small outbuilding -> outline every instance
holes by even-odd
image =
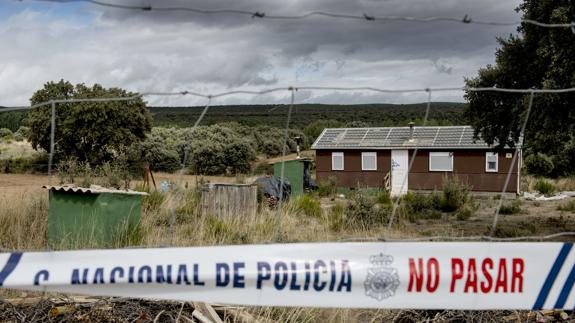
[[[137,230],[140,222],[141,206],[141,198],[148,193],[129,190],[109,189],[94,185],[88,188],[78,187],[74,185],[67,185],[63,186],[43,186],[49,190],[48,243],[53,248],[69,246],[81,247],[88,246],[98,246],[102,247],[113,246],[119,241]]]
[[[291,195],[292,197],[303,195],[306,188],[315,186],[315,184],[311,178],[311,169],[313,160],[308,158],[295,158],[297,159],[285,160],[284,163],[284,177],[288,180],[291,185]],[[274,176],[281,178],[282,161],[279,161],[273,164]]]
[[[507,189],[507,193],[519,193],[520,174],[519,170],[522,163],[521,148],[505,148],[497,151],[483,140],[474,138],[474,129],[469,126],[440,126],[414,127],[411,123],[409,127],[343,128],[326,128],[311,146],[316,151],[316,178],[318,182],[333,177],[337,178],[337,186],[353,188],[357,187],[384,188],[390,191],[392,195],[403,195],[409,190],[429,191],[442,188],[444,178],[454,176],[466,183],[476,192],[502,192],[508,171],[513,159],[513,154],[517,149],[518,157],[512,169],[511,178]],[[402,185],[416,146],[418,150],[402,191]]]

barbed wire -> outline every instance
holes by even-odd
[[[381,16],[370,14],[366,12],[359,14],[345,14],[319,10],[307,12],[299,14],[270,14],[262,10],[255,10],[251,11],[247,10],[229,9],[204,9],[192,7],[172,6],[157,7],[150,5],[137,5],[119,4],[96,0],[36,0],[34,1],[57,3],[75,3],[80,2],[92,4],[97,6],[118,9],[142,11],[149,12],[153,11],[160,12],[186,12],[204,15],[239,15],[259,19],[282,20],[301,20],[316,17],[320,17],[341,20],[341,19],[374,22],[378,21],[383,22],[391,22],[396,21],[424,23],[443,22],[497,26],[514,26],[525,24],[546,28],[561,28],[570,29],[575,34],[575,21],[564,23],[548,23],[530,19],[522,19],[514,21],[499,22],[497,21],[477,20],[466,14],[462,17],[450,17],[434,16],[426,17],[404,16],[395,16],[391,15]]]
[[[291,98],[286,123],[284,141],[282,148],[282,157],[286,156],[286,143],[292,110],[295,103],[295,92],[300,90],[315,91],[369,91],[383,93],[409,93],[424,92],[428,93],[428,98],[423,123],[426,124],[431,106],[431,92],[460,91],[483,92],[489,91],[494,92],[530,94],[529,107],[521,131],[521,138],[523,138],[533,103],[533,98],[536,93],[555,93],[553,94],[575,92],[575,88],[545,89],[522,89],[487,87],[455,87],[435,88],[389,89],[370,87],[307,86],[296,87],[291,86],[289,87],[280,87],[257,90],[234,90],[213,94],[207,94],[191,91],[169,92],[146,92],[126,97],[103,98],[67,99],[50,100],[26,107],[11,107],[0,109],[0,112],[7,111],[24,110],[42,107],[50,105],[52,109],[51,122],[51,141],[48,166],[49,183],[51,183],[52,172],[51,172],[54,149],[56,104],[62,104],[92,102],[102,103],[107,102],[128,101],[149,96],[193,96],[209,99],[207,104],[194,124],[192,130],[198,126],[207,113],[213,98],[217,98],[234,95],[260,95],[283,91],[289,91]],[[562,233],[540,237],[521,237],[501,239],[492,237],[494,236],[500,209],[503,203],[501,198],[496,209],[490,236],[450,237],[419,238],[404,240],[395,240],[384,237],[365,238],[366,241],[422,241],[441,238],[457,240],[467,239],[472,240],[505,241],[538,240],[570,235],[574,233]],[[280,240],[281,217],[280,219],[281,201],[278,206],[278,212],[276,216],[275,233],[275,242]],[[502,193],[504,197],[510,178],[511,172],[517,159],[517,147],[513,159],[509,168]],[[409,166],[402,183],[402,192],[405,185],[418,149],[418,144],[416,144]],[[398,207],[403,199],[399,198],[395,200],[388,227],[392,226]],[[172,244],[175,213],[170,224],[170,244]],[[178,177],[182,179],[187,157],[185,152],[182,167]],[[281,179],[283,185],[284,169],[284,158],[282,158],[282,166]],[[282,184],[279,191],[283,190]],[[282,197],[280,192],[280,202]]]
[[[448,92],[452,91],[487,92],[520,93],[526,94],[533,93],[559,94],[564,93],[575,92],[575,87],[569,88],[547,89],[525,88],[521,89],[492,87],[443,87],[435,88],[431,87],[421,88],[393,89],[370,87],[350,87],[328,86],[287,86],[285,87],[277,87],[259,90],[235,90],[210,94],[191,91],[169,92],[143,92],[137,95],[126,97],[94,98],[78,99],[66,99],[50,100],[32,105],[28,106],[0,106],[0,112],[9,112],[23,110],[28,110],[49,105],[53,102],[58,103],[108,102],[121,101],[128,101],[140,98],[152,96],[191,96],[209,99],[213,99],[235,95],[263,95],[277,92],[302,91],[306,90],[313,91],[361,91],[385,93],[392,94],[426,92]]]

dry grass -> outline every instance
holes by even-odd
[[[274,241],[276,211],[262,207],[255,217],[221,219],[208,215],[200,215],[198,211],[198,194],[192,188],[178,192],[164,193],[155,192],[144,200],[141,225],[137,239],[120,239],[113,247],[136,246],[197,246],[268,243]],[[478,201],[482,205],[479,212],[467,221],[453,221],[454,218],[424,219],[416,223],[405,221],[399,223],[395,229],[388,230],[385,222],[368,227],[349,227],[342,212],[332,212],[333,207],[342,209],[347,201],[323,199],[321,214],[306,215],[296,199],[289,203],[285,203],[281,212],[281,242],[339,241],[348,238],[369,238],[385,236],[389,238],[405,238],[435,235],[460,236],[483,234],[488,232],[495,202],[487,199]],[[265,321],[291,322],[383,322],[399,320],[409,322],[430,320],[457,321],[499,321],[510,316],[516,317],[516,321],[524,321],[527,312],[414,311],[364,310],[262,307],[247,307],[248,311]],[[7,178],[0,174],[0,181],[9,182],[15,185],[0,192],[0,247],[9,249],[30,250],[41,250],[46,248],[46,234],[48,209],[47,192],[25,181],[26,185],[20,187],[13,177]],[[557,210],[558,202],[536,204],[525,202],[522,207],[527,210],[525,214],[500,218],[500,236],[515,236],[521,234],[539,234],[575,230],[575,215]],[[27,180],[44,182],[47,178],[28,176]],[[76,248],[90,248],[95,246],[84,244],[71,245]],[[2,291],[2,296],[11,295],[9,291]],[[195,177],[189,180],[195,184]]]
[[[9,194],[0,195],[0,248],[7,249],[32,250],[38,250],[45,249],[47,240],[48,193],[45,190],[44,194],[29,194],[16,192]]]
[[[575,191],[575,177],[566,177],[568,178],[550,179],[546,178],[545,180],[553,184],[557,191]],[[522,191],[531,192],[536,192],[535,187],[540,178],[529,175],[522,175],[522,182],[521,187]]]

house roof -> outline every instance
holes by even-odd
[[[491,147],[484,141],[480,139],[475,140],[473,136],[475,132],[471,126],[433,126],[421,127],[413,126],[413,139],[410,139],[410,127],[389,127],[367,128],[326,128],[312,145],[312,149],[356,149],[360,148],[381,149],[404,148],[416,147],[423,148],[477,149],[487,149]]]

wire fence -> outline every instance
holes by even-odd
[[[489,236],[449,237],[445,236],[418,238],[392,239],[385,237],[353,238],[343,241],[433,241],[439,240],[500,241],[541,241],[573,236],[572,232],[563,232],[551,235],[508,238],[498,238],[494,237],[501,210],[513,170],[517,163],[519,149],[523,143],[524,134],[532,111],[535,94],[557,94],[575,92],[575,88],[555,89],[518,89],[487,87],[433,88],[409,89],[390,89],[367,87],[355,87],[305,86],[299,87],[292,86],[263,89],[255,91],[235,90],[213,94],[200,93],[192,91],[172,92],[148,92],[128,97],[52,100],[28,106],[1,108],[0,112],[9,111],[26,110],[49,106],[51,110],[50,135],[50,146],[48,168],[48,185],[52,185],[55,135],[57,106],[61,104],[69,104],[87,102],[108,102],[127,101],[150,96],[193,96],[207,99],[207,103],[191,128],[192,133],[201,123],[215,99],[229,96],[246,95],[256,96],[276,92],[287,92],[290,96],[290,101],[286,103],[289,108],[287,113],[282,145],[281,164],[281,191],[283,186],[285,167],[285,157],[287,153],[287,144],[292,112],[296,99],[295,93],[300,90],[317,91],[361,91],[385,93],[427,93],[428,97],[422,125],[426,126],[431,106],[433,92],[458,91],[484,92],[520,93],[529,95],[528,107],[520,131],[520,139],[515,148],[512,161],[506,172],[506,177],[502,191],[493,216],[493,222]],[[419,141],[415,142],[408,165],[408,170],[402,181],[401,192],[403,192],[420,146]],[[274,227],[274,241],[281,241],[281,217],[282,205],[280,200],[276,215]],[[402,198],[395,199],[387,227],[391,229],[394,225],[398,210],[403,202]],[[185,150],[183,162],[177,176],[179,182],[182,183],[187,163],[188,151]],[[169,230],[169,242],[173,244],[173,231],[176,224],[176,210],[172,212]],[[182,199],[184,195],[180,193],[177,198]],[[282,191],[279,196],[283,196]]]
[[[282,145],[280,197],[283,195],[285,168],[285,161],[291,118],[296,100],[296,91],[360,91],[393,94],[427,93],[427,100],[422,125],[426,127],[431,107],[433,93],[457,91],[515,93],[529,95],[529,101],[520,132],[520,138],[515,148],[511,164],[507,170],[503,188],[493,216],[493,221],[489,236],[469,236],[465,237],[441,236],[418,238],[394,239],[383,237],[353,238],[342,241],[435,241],[439,240],[474,241],[540,241],[575,236],[574,232],[564,232],[542,236],[529,236],[509,238],[494,238],[505,196],[514,168],[517,164],[525,133],[532,112],[534,97],[538,94],[559,94],[575,92],[575,88],[547,89],[523,89],[488,87],[456,87],[434,88],[391,89],[368,87],[308,86],[275,87],[256,90],[235,90],[216,93],[204,93],[193,91],[165,92],[144,92],[136,95],[124,97],[73,99],[55,99],[29,106],[7,107],[0,108],[0,112],[22,111],[50,106],[50,143],[48,155],[48,185],[52,185],[54,153],[56,142],[55,134],[58,105],[90,102],[99,103],[129,101],[145,97],[162,96],[168,97],[177,96],[192,96],[206,99],[207,103],[199,116],[191,128],[192,133],[201,123],[216,99],[240,95],[260,96],[265,94],[287,92],[289,99]],[[135,5],[93,0],[34,0],[36,1],[56,3],[70,3],[77,2],[86,3],[101,7],[126,10],[152,12],[169,12],[178,11],[210,16],[219,15],[235,15],[264,20],[285,20],[296,21],[318,17],[340,20],[344,19],[371,22],[383,22],[398,21],[423,23],[444,22],[499,26],[510,26],[526,24],[543,28],[571,30],[575,34],[575,21],[550,23],[527,19],[500,22],[476,19],[468,15],[461,17],[446,17],[384,16],[367,13],[356,14],[340,13],[319,10],[294,14],[277,14],[262,10],[206,9],[189,6],[169,6]],[[409,159],[407,172],[402,180],[401,193],[405,188],[421,143],[417,140]],[[278,242],[281,238],[281,224],[282,198],[280,198],[274,224],[274,239]],[[387,226],[390,230],[396,222],[397,214],[404,200],[398,197],[394,202]],[[182,164],[177,177],[183,182],[189,151],[185,149]],[[174,209],[171,217],[169,231],[169,241],[173,244],[173,231],[176,220],[176,213]],[[183,198],[180,192],[179,199]]]
[[[186,12],[194,14],[207,15],[237,15],[252,18],[271,20],[299,20],[318,17],[340,20],[351,20],[373,22],[388,22],[397,21],[427,23],[438,22],[450,22],[468,24],[499,26],[517,26],[523,24],[528,24],[544,28],[559,28],[570,29],[575,34],[575,21],[559,23],[548,23],[530,19],[523,19],[515,21],[490,21],[472,18],[470,15],[466,14],[462,17],[448,17],[434,16],[426,17],[404,16],[381,16],[372,14],[367,12],[360,14],[337,13],[319,10],[295,14],[277,14],[269,13],[263,10],[214,9],[205,9],[188,6],[152,6],[151,4],[141,5],[135,5],[116,3],[94,0],[34,0],[36,1],[58,3],[67,3],[82,2],[102,7],[135,11],[156,12]]]

